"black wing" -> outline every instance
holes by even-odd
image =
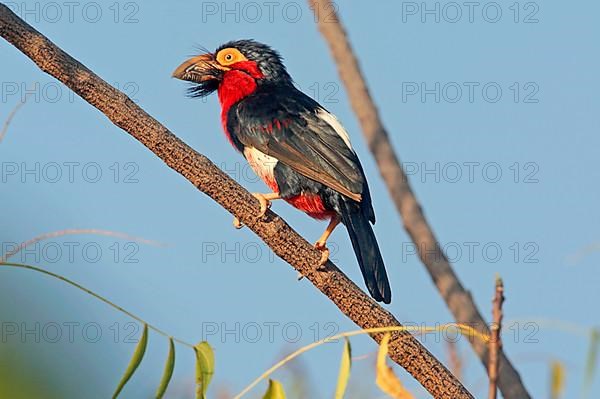
[[[345,131],[339,133],[340,127],[335,126],[334,117],[308,96],[291,86],[270,88],[263,86],[254,94],[237,103],[229,110],[227,126],[228,130],[242,145],[253,147],[287,165],[299,173],[328,187],[356,201],[361,201],[366,184],[360,163],[356,155],[344,138]]]

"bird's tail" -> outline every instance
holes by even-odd
[[[372,297],[379,302],[383,302],[387,304],[391,302],[391,291],[388,278],[382,256],[379,249],[378,244],[371,225],[367,217],[361,208],[359,204],[350,203],[342,200],[344,209],[342,211],[342,221],[347,229],[364,279],[367,287]]]

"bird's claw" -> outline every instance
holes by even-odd
[[[271,205],[271,201],[264,196],[263,194],[259,193],[252,193],[253,196],[259,201],[260,205],[260,209],[258,217],[261,218],[265,215],[268,209],[270,209]],[[244,226],[242,222],[236,217],[234,217],[233,221],[233,225],[236,229],[240,229]]]
[[[320,251],[321,251],[321,258],[318,264],[318,268],[320,268],[326,264],[329,259],[330,252],[326,245],[326,242],[321,241],[317,241],[314,245],[314,248]],[[299,281],[303,279],[304,275],[303,274],[299,272],[297,276],[297,280]]]
[[[259,201],[260,205],[260,211],[258,216],[261,218],[265,215],[267,211],[271,206],[271,201],[266,198],[263,194],[259,193],[252,193],[253,196]]]
[[[326,242],[321,241],[317,241],[314,246],[314,247],[320,251],[321,251],[321,258],[318,265],[320,267],[326,264],[329,258],[330,252],[326,245]]]
[[[244,226],[242,222],[236,217],[234,217],[233,222],[233,224],[234,228],[239,229],[240,229]]]

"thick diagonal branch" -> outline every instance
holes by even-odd
[[[324,270],[315,270],[322,255],[285,223],[282,219],[272,212],[268,212],[264,219],[258,218],[258,204],[256,199],[206,158],[189,147],[122,93],[115,89],[11,12],[6,6],[0,4],[0,35],[30,58],[43,70],[63,83],[163,160],[168,166],[182,175],[200,190],[217,202],[252,230],[280,257],[305,276],[347,316],[362,328],[367,328],[400,325],[393,315],[372,300],[340,271],[336,266],[329,262]],[[390,357],[415,377],[434,397],[451,399],[472,397],[456,378],[408,332],[399,332],[394,334],[390,347]],[[373,338],[379,343],[384,334],[374,334]]]
[[[334,6],[330,0],[308,0],[315,14],[319,30],[329,46],[353,109],[356,114],[369,147],[375,159],[390,194],[402,219],[406,230],[416,246],[423,263],[457,322],[475,326],[489,334],[487,326],[468,291],[463,287],[445,255],[439,246],[433,231],[426,219],[393,148],[388,134],[381,120],[376,106],[370,94],[357,60]],[[525,388],[518,373],[503,352],[500,352],[500,360],[498,385],[505,399],[526,399],[530,397]],[[471,340],[471,345],[487,369],[488,362],[488,350],[486,345],[477,340]]]

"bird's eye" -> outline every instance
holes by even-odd
[[[218,52],[216,58],[219,63],[224,66],[231,65],[238,62],[247,60],[245,56],[236,48],[227,48]]]

